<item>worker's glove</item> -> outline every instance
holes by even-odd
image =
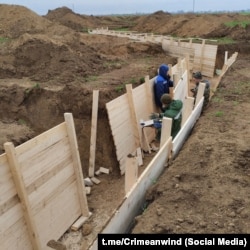
[[[168,73],[167,75],[167,80],[170,80],[171,78],[171,77]]]
[[[159,113],[150,113],[152,114],[148,117],[153,120],[157,119],[161,118],[160,117]]]
[[[153,124],[154,128],[159,129],[162,127],[162,122],[160,121],[154,120],[154,126]]]

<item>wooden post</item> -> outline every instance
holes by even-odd
[[[207,40],[203,39],[202,42],[201,52],[200,57],[200,62],[199,66],[201,66],[199,68],[202,73],[203,65],[204,57],[205,45],[205,41]]]
[[[173,79],[172,68],[172,64],[168,64],[169,68],[169,74],[172,79]],[[174,97],[173,94],[173,87],[169,87],[169,93],[172,98]]]
[[[138,176],[138,162],[136,158],[137,157],[132,156],[128,156],[126,160],[125,178],[125,193],[127,194],[130,190],[137,180]]]
[[[96,144],[97,126],[98,108],[98,102],[99,94],[99,90],[94,90],[93,93],[92,113],[92,115],[91,132],[90,149],[89,168],[89,177],[93,177],[94,176],[95,168],[95,162]]]
[[[136,151],[136,155],[138,163],[138,166],[142,166],[143,164],[143,160],[142,159],[143,157],[141,148],[137,148]]]
[[[182,75],[182,64],[181,66],[182,62],[181,58],[178,58],[177,65],[177,69],[180,79]]]
[[[65,113],[64,116],[66,124],[69,141],[71,147],[73,162],[77,185],[78,194],[81,210],[83,216],[88,217],[90,215],[87,202],[86,193],[84,182],[84,178],[83,176],[79,152],[77,140],[75,132],[75,128],[72,114],[70,113]]]
[[[8,142],[4,144],[4,146],[6,154],[9,164],[14,181],[16,188],[17,193],[20,199],[20,201],[22,205],[24,216],[27,226],[27,228],[31,242],[32,245],[35,250],[39,250],[42,249],[36,225],[33,216],[31,207],[26,189],[21,172],[20,166],[17,157],[15,149],[13,143],[9,142]]]
[[[186,64],[187,76],[188,84],[190,84],[190,67],[189,63],[190,59],[190,56],[187,54],[185,58]],[[190,86],[189,87],[190,89]]]
[[[155,102],[153,94],[153,87],[150,83],[150,80],[148,75],[146,76],[145,77],[145,81],[146,95],[147,95],[146,97],[148,101],[148,105],[150,108],[150,113],[154,112],[155,108]]]
[[[173,75],[174,87],[176,87],[180,79],[180,75],[177,73],[176,73]]]
[[[226,64],[228,59],[228,51],[225,51],[224,64]]]
[[[196,94],[195,107],[196,107],[201,99],[204,95],[204,91],[205,91],[206,84],[202,82],[200,82],[199,85],[197,95]]]
[[[190,74],[190,70],[189,63],[190,59],[189,55],[186,55],[185,59],[186,61],[187,79],[187,97],[191,95],[192,95],[191,89],[192,87],[192,76]]]
[[[172,64],[168,64],[169,69],[169,73],[168,73],[171,77],[172,78],[173,77],[172,70]]]
[[[163,116],[162,123],[161,133],[160,144],[160,148],[162,147],[169,138],[171,135],[172,122],[172,118],[164,117]]]
[[[185,98],[183,107],[182,116],[182,122],[181,126],[183,126],[186,121],[191,114],[194,106],[194,98],[192,97],[189,97]]]
[[[132,88],[132,84],[127,84],[126,87],[127,94],[128,100],[130,111],[132,123],[134,138],[135,136],[135,148],[142,146],[140,145],[141,143],[139,129],[139,120],[137,118],[135,111],[135,107],[133,97]]]
[[[145,150],[148,150],[148,153],[151,154],[151,149],[148,139],[146,131],[145,132],[146,127],[142,127],[142,137],[144,140],[146,148]],[[143,145],[143,142],[142,143]]]

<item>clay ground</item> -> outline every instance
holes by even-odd
[[[3,142],[11,141],[18,145],[62,122],[64,112],[73,113],[84,177],[88,176],[92,98],[92,90],[99,89],[99,103],[97,133],[96,168],[103,167],[110,169],[110,175],[100,175],[101,183],[92,187],[91,193],[88,197],[89,208],[93,215],[83,229],[76,233],[68,232],[60,240],[70,249],[86,249],[124,196],[124,176],[120,176],[106,110],[105,104],[125,92],[125,84],[131,83],[134,87],[139,85],[146,75],[155,76],[160,63],[175,64],[178,60],[165,54],[160,45],[134,42],[124,38],[107,37],[85,33],[88,28],[105,27],[128,28],[135,31],[185,37],[207,38],[224,40],[233,39],[234,43],[220,43],[216,65],[217,70],[223,68],[224,52],[228,51],[230,57],[235,51],[239,52],[237,60],[223,78],[207,109],[201,116],[179,154],[172,162],[148,192],[145,205],[141,208],[143,213],[136,218],[132,233],[250,233],[250,175],[249,100],[250,96],[249,25],[245,27],[238,25],[231,27],[223,25],[228,22],[250,20],[250,16],[235,13],[217,14],[194,14],[172,15],[161,11],[146,16],[124,16],[100,17],[79,15],[66,8],[60,8],[48,12],[47,16],[41,16],[21,6],[0,5],[0,153],[4,153]],[[143,168],[152,156],[145,155]]]

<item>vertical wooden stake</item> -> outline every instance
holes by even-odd
[[[137,157],[132,156],[128,156],[126,160],[125,178],[125,190],[126,194],[128,193],[137,180],[138,176],[138,162],[136,158]]]
[[[148,101],[148,105],[150,108],[150,113],[154,112],[155,108],[155,103],[153,93],[153,87],[150,83],[150,80],[148,75],[146,76],[145,77],[145,81],[146,95],[147,95],[146,97]]]
[[[197,95],[196,94],[195,107],[196,107],[201,99],[204,95],[204,91],[205,91],[206,84],[202,82],[200,82],[199,85]]]
[[[35,250],[39,250],[42,249],[37,229],[33,216],[31,207],[28,196],[23,179],[20,168],[15,149],[13,143],[9,142],[8,142],[4,144],[4,146],[5,150],[9,164],[16,188],[18,196],[19,196],[22,206],[24,214],[24,217],[27,224],[27,227],[31,242],[32,245]]]
[[[135,108],[133,96],[132,89],[132,84],[127,84],[126,87],[127,94],[129,105],[132,123],[134,138],[135,136],[135,148],[140,147],[141,142],[140,137],[139,128],[140,124],[139,123],[139,118],[138,120],[135,112]]]
[[[99,91],[100,90],[94,90],[93,92],[93,96],[92,113],[92,119],[91,132],[90,149],[89,168],[89,177],[93,177],[94,176],[95,168],[95,162],[96,144],[97,126],[98,107]]]
[[[164,117],[163,116],[162,122],[161,135],[160,144],[160,148],[162,147],[169,138],[171,135],[172,122],[172,118]]]
[[[88,217],[89,217],[90,213],[89,213],[86,195],[86,192],[84,183],[84,179],[82,171],[81,163],[79,153],[78,145],[76,136],[75,132],[75,128],[72,114],[70,113],[65,113],[64,116],[66,124],[69,141],[71,147],[74,169],[76,177],[77,187],[81,210],[83,216]]]
[[[182,121],[181,126],[183,126],[186,121],[191,114],[194,106],[194,98],[192,97],[187,97],[184,101],[183,109],[182,114]]]

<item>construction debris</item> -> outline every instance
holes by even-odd
[[[84,182],[85,186],[93,186],[93,183],[89,177],[88,177],[84,179]]]
[[[99,171],[102,173],[109,174],[109,169],[102,167],[100,167]]]
[[[93,183],[98,184],[101,182],[100,180],[95,177],[92,177],[91,180]]]

